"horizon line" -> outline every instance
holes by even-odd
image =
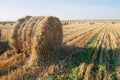
[[[63,19],[60,21],[120,21],[120,19],[81,19],[77,20],[73,19],[67,20],[68,19]],[[0,20],[0,23],[4,22],[7,23],[8,22],[9,23],[18,21],[16,20]]]

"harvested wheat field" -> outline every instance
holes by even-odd
[[[17,22],[12,24],[8,23],[4,25],[0,23],[0,31],[1,29],[0,37],[1,35],[0,44],[0,80],[120,80],[120,26],[120,21],[60,21],[58,18],[54,17],[37,17],[28,16],[18,20]]]

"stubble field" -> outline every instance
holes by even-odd
[[[0,28],[2,32],[2,36],[0,42],[0,80],[120,80],[120,21],[63,21],[63,42],[61,47],[53,52],[53,53],[57,55],[52,55],[48,56],[46,60],[44,62],[45,64],[41,66],[35,67],[29,67],[26,62],[29,60],[29,55],[28,55],[24,53],[18,53],[12,50],[11,49],[8,45],[8,41],[9,35],[11,32],[13,28],[13,24],[0,24]]]

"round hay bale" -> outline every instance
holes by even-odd
[[[62,26],[60,20],[58,18],[50,16],[44,17],[45,16],[37,17],[39,16],[35,17],[27,16],[23,18],[18,20],[15,24],[14,27],[13,31],[9,39],[9,43],[10,47],[19,52],[20,51],[25,52],[29,54],[33,53],[31,54],[33,54],[32,58],[34,56],[38,57],[39,56],[41,57],[43,55],[48,55],[46,54],[54,50],[55,50],[56,47],[61,45],[63,37]]]

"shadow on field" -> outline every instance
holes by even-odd
[[[0,41],[0,55],[2,55],[5,51],[9,50],[10,46],[9,48],[8,41]]]
[[[120,55],[120,49],[111,50],[113,49],[108,50],[100,47],[99,49],[93,48],[86,48],[88,47],[83,48],[71,46],[62,45],[62,47],[61,47],[55,51],[51,55],[47,56],[44,62],[45,66],[46,65],[45,67],[50,67],[52,65],[58,65],[59,69],[60,70],[55,72],[51,75],[54,75],[54,79],[55,78],[59,75],[67,75],[66,79],[67,78],[69,78],[69,74],[72,73],[73,70],[78,67],[79,69],[79,66],[83,63],[84,63],[88,66],[89,64],[93,64],[95,66],[93,66],[91,74],[93,74],[94,78],[95,78],[96,75],[100,67],[100,66],[104,67],[106,72],[112,74],[111,78],[112,76],[115,80],[116,78],[115,73],[114,75],[115,71],[115,68],[120,66],[119,58],[118,58]],[[104,75],[104,72],[103,73]]]

